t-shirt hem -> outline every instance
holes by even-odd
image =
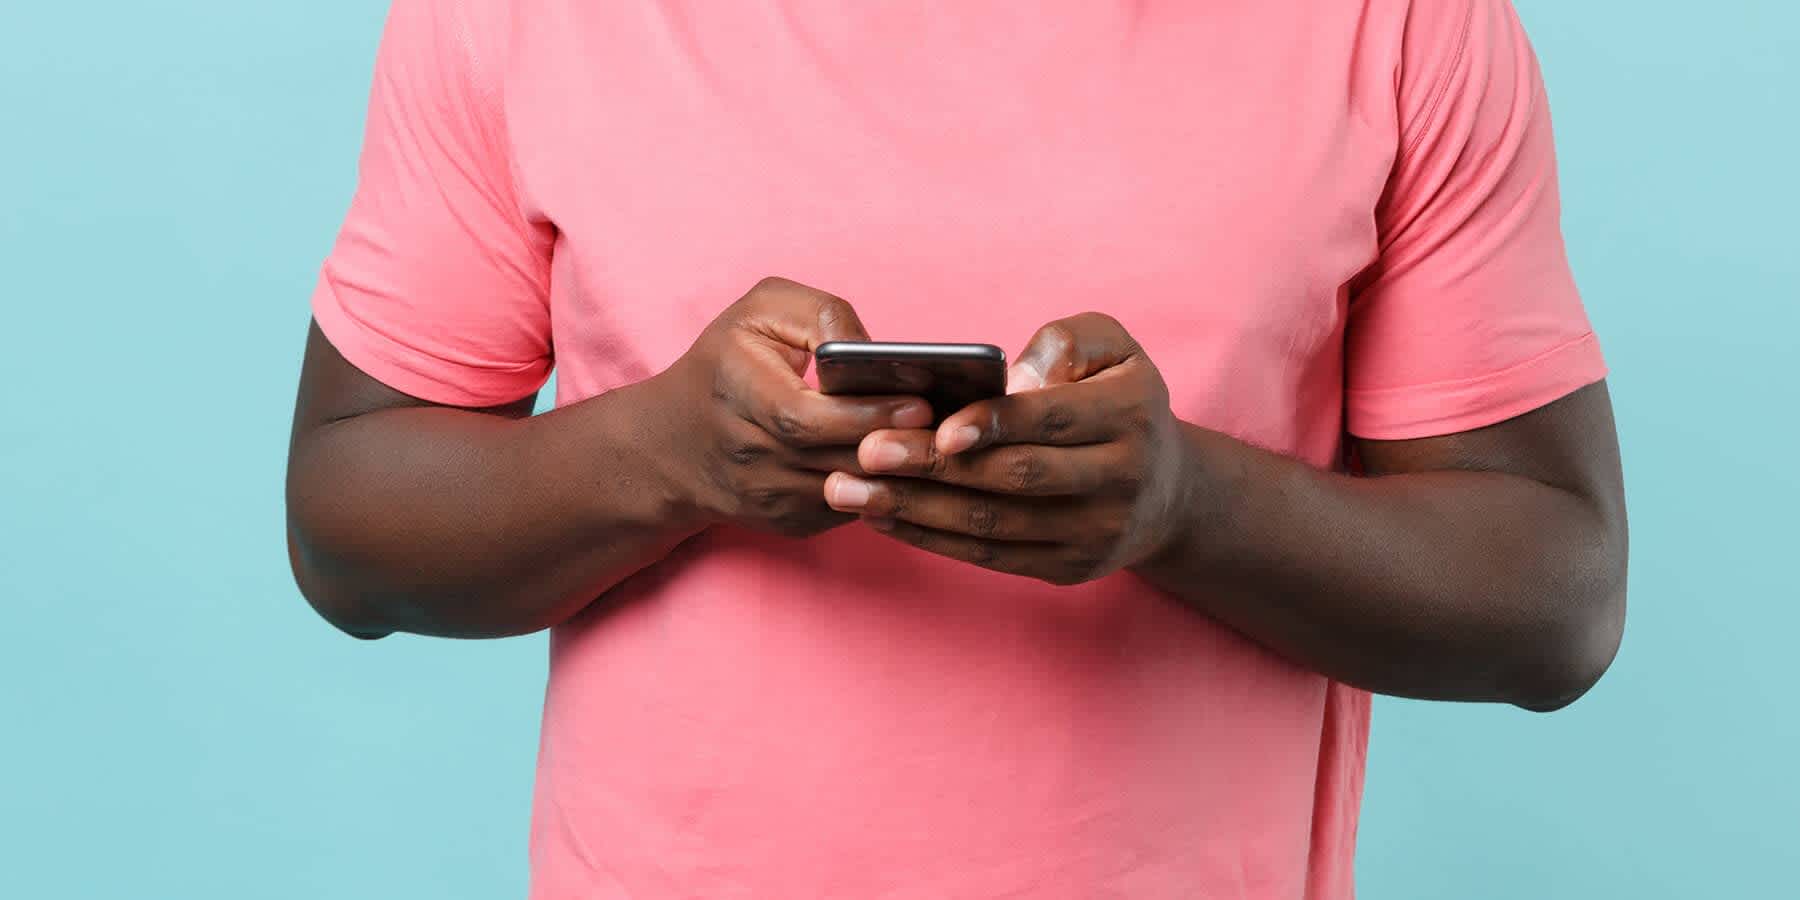
[[[1347,431],[1358,437],[1374,440],[1403,440],[1451,434],[1489,426],[1534,410],[1605,378],[1608,372],[1596,335],[1591,331],[1520,364],[1489,375],[1427,385],[1345,391]]]
[[[344,307],[326,274],[321,274],[311,305],[314,321],[339,354],[362,372],[396,390],[427,402],[464,407],[488,407],[511,403],[537,392],[547,379],[548,371],[540,372],[536,365],[516,370],[485,369],[455,364],[396,342],[360,320]]]

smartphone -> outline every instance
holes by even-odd
[[[923,397],[931,404],[936,422],[974,402],[1005,394],[1005,354],[1000,348],[987,344],[859,342],[837,341],[821,344],[814,353],[821,391],[838,395],[910,395]]]

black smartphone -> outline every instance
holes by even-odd
[[[935,422],[974,402],[1005,394],[1005,354],[1000,348],[987,344],[860,342],[834,341],[820,345],[814,354],[821,391],[839,395],[913,395],[925,398],[932,406]]]

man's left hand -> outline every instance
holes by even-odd
[[[858,513],[872,527],[906,543],[943,556],[1060,585],[1088,582],[1148,559],[1174,542],[1193,505],[1196,478],[1182,424],[1170,410],[1167,387],[1156,367],[1122,325],[1107,315],[1087,313],[1050,323],[1038,331],[1009,371],[1007,396],[970,405],[947,418],[937,429],[882,429],[869,434],[858,447],[858,463],[871,477],[834,472],[824,486],[827,503],[839,510]]]

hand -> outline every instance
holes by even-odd
[[[862,439],[857,462],[871,477],[859,477],[848,468],[832,473],[824,488],[832,508],[861,515],[874,528],[932,553],[1064,586],[1096,579],[1151,557],[1173,541],[1189,506],[1191,470],[1181,424],[1171,412],[1166,384],[1138,344],[1114,318],[1088,313],[1048,324],[1038,331],[1009,373],[1008,396],[973,404],[951,415],[936,429],[879,430]]]
[[[767,278],[715,319],[676,363],[648,383],[652,397],[644,412],[645,427],[661,433],[653,446],[676,506],[706,523],[721,521],[791,536],[808,536],[851,520],[853,516],[831,510],[821,498],[827,473],[854,469],[856,443],[877,428],[920,428],[932,420],[929,405],[917,397],[832,397],[813,390],[802,379],[813,350],[830,340],[867,340],[869,336],[850,305],[838,297],[783,279]]]

